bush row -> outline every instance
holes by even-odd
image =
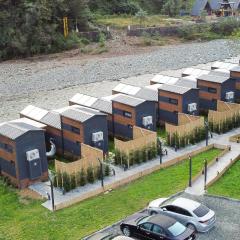
[[[94,168],[92,167],[88,167],[87,170],[81,169],[81,171],[75,174],[69,174],[65,172],[61,173],[57,172],[55,177],[54,180],[54,186],[62,189],[66,192],[68,192],[71,190],[75,189],[75,188],[83,186],[89,183],[93,184],[96,180],[100,180],[101,178],[101,172],[100,167]],[[103,169],[104,176],[109,176],[110,174],[110,168],[108,165],[104,165],[104,171]]]
[[[167,133],[166,144],[169,146],[179,148],[183,148],[190,144],[195,144],[205,139],[206,135],[204,126],[203,128],[197,128],[191,133],[180,137],[179,134],[175,133],[171,136],[168,134]]]
[[[153,159],[156,158],[157,154],[157,146],[154,144],[151,145],[138,150],[132,151],[128,154],[127,154],[116,149],[115,154],[114,161],[116,165],[129,166],[131,166],[135,164],[139,164]]]
[[[240,127],[240,115],[238,114],[237,114],[231,118],[229,118],[217,124],[212,123],[214,122],[209,122],[209,126],[212,132],[215,132],[219,134],[225,133],[235,128],[236,128]]]

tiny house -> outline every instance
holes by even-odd
[[[12,183],[14,185],[19,188],[25,188],[31,184],[40,181],[44,181],[48,179],[48,166],[46,153],[45,138],[45,132],[44,128],[45,126],[33,121],[29,121],[28,119],[21,119],[19,120],[7,122],[0,124],[0,173],[4,176],[8,177]]]
[[[105,154],[108,152],[108,134],[107,119],[107,115],[96,110],[76,105],[73,105],[68,107],[56,110],[61,116],[61,121],[63,140],[63,151],[71,149],[73,155],[81,156],[81,147],[80,143],[83,143],[93,147],[101,149]]]
[[[177,125],[178,123],[178,113],[184,113],[194,115],[198,115],[199,113],[199,90],[196,88],[185,87],[178,85],[173,85],[163,84],[159,90],[159,122],[160,124],[164,124],[165,122]]]
[[[50,139],[54,139],[54,144],[55,142],[57,152],[58,154],[62,154],[62,139],[61,122],[61,118],[59,113],[53,111],[49,111],[32,105],[28,105],[27,107],[20,112],[20,117],[24,117],[45,124],[46,136],[46,144],[48,148]]]
[[[122,94],[115,94],[107,98],[112,100],[113,117],[114,129],[113,128],[114,136],[119,137],[125,139],[132,139],[133,135],[133,126],[136,126],[154,131],[156,131],[156,110],[154,101],[149,101],[131,96],[126,95]]]
[[[217,100],[220,100],[228,102],[234,102],[235,100],[236,85],[235,80],[234,80],[227,76],[218,75],[214,75],[208,74],[210,75],[203,75],[199,77],[198,76],[197,86],[199,89],[200,105],[200,109],[204,111],[211,110],[216,110],[217,106]]]
[[[178,77],[169,76],[165,75],[158,74],[154,76],[150,81],[150,83],[151,85],[156,84],[167,84],[172,85],[176,83],[179,79]]]
[[[229,62],[225,62],[217,61],[213,63],[211,67],[212,70],[219,69],[231,70],[233,68],[239,65],[237,64],[236,64]]]
[[[108,100],[104,99],[98,98],[91,96],[83,94],[77,93],[69,100],[69,105],[78,105],[88,107],[99,111],[107,115],[108,129],[108,133],[109,135],[113,135],[113,131],[112,112],[112,102]]]
[[[119,93],[128,95],[132,96],[149,101],[153,102],[155,104],[156,114],[157,120],[158,118],[158,88],[161,87],[161,84],[156,84],[144,87],[139,87],[126,84],[121,83],[117,85],[112,91],[113,94],[117,94]]]

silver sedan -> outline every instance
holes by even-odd
[[[148,207],[149,214],[156,214],[161,213],[174,218],[186,226],[196,231],[201,232],[206,232],[213,228],[216,220],[215,212],[211,210],[204,205],[192,200],[185,198],[181,197],[173,200],[164,198],[157,199],[151,202]]]

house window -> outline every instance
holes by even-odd
[[[132,118],[132,113],[125,111],[123,111],[123,115],[128,118]]]
[[[1,148],[10,153],[14,152],[13,151],[13,150],[12,146],[7,144],[1,143],[0,145],[0,149]]]
[[[80,134],[80,129],[72,126],[71,129],[73,133]]]
[[[217,93],[217,89],[215,88],[208,87],[208,92],[213,93]]]
[[[177,99],[169,98],[169,103],[176,105],[178,105],[178,100]]]

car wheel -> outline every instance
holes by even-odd
[[[191,224],[187,224],[187,227],[192,230],[196,232],[196,228],[195,225]]]
[[[123,230],[123,234],[128,237],[130,237],[131,236],[131,232],[129,228],[128,227],[124,227]]]

